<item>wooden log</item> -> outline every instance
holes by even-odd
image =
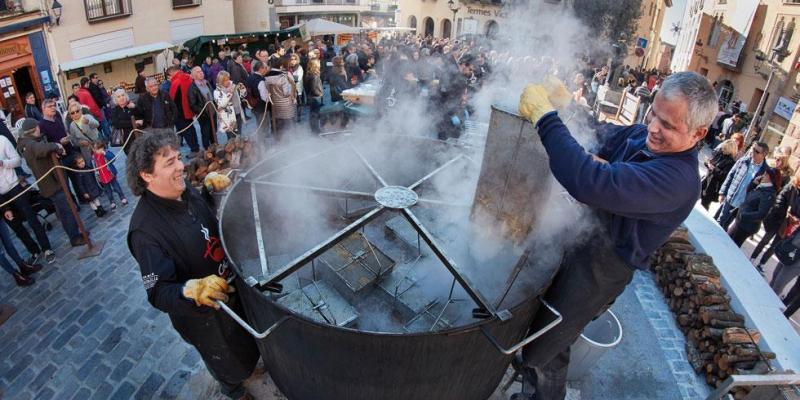
[[[699,314],[701,318],[705,324],[709,324],[713,319],[720,321],[729,321],[740,322],[744,321],[744,317],[741,315],[733,312],[727,311],[706,311]]]
[[[677,241],[687,243],[689,243],[689,239],[688,228],[682,227],[683,226],[676,228],[676,229],[670,236],[668,240],[668,242]]]
[[[723,337],[725,331],[722,329],[713,328],[709,327],[705,327],[704,329],[703,327],[703,336],[704,338],[708,338],[719,339]]]
[[[686,270],[693,274],[706,276],[712,278],[720,278],[720,271],[713,265],[713,260],[708,255],[695,255],[687,258]]]
[[[727,296],[719,295],[709,295],[707,296],[703,296],[700,300],[700,304],[705,305],[709,305],[728,303],[731,299]]]
[[[712,319],[709,323],[709,325],[715,328],[724,328],[737,327],[744,328],[744,324],[743,322],[731,321],[726,321],[714,319]]]
[[[694,285],[698,290],[704,294],[726,294],[727,290],[723,287],[720,286],[716,283],[712,281],[702,283]]]
[[[772,352],[759,352],[759,349],[755,348],[737,348],[734,353],[738,356],[753,356],[759,358],[762,356],[767,359],[775,359],[776,354]]]
[[[749,356],[729,355],[725,355],[721,356],[717,364],[720,369],[727,370],[731,369],[733,366],[733,364],[744,361],[756,361],[758,358],[758,356]]]
[[[690,364],[696,373],[698,373],[702,370],[706,363],[703,359],[702,354],[694,343],[687,341],[685,344],[685,349],[687,353],[687,358]]]
[[[744,343],[753,343],[757,344],[760,340],[760,332],[754,329],[750,329],[746,330],[742,328],[726,328],[722,336],[723,343],[727,344]]]
[[[689,327],[687,326],[691,325],[694,320],[693,317],[687,314],[682,314],[678,315],[677,320],[680,326],[685,327]]]
[[[701,313],[708,312],[729,311],[729,306],[726,304],[715,304],[717,305],[703,306],[699,307],[699,312]]]
[[[711,374],[717,374],[717,373],[719,370],[719,368],[717,364],[712,363],[708,363],[707,365],[706,363],[705,369],[706,373]]]
[[[765,362],[761,361],[756,361],[751,368],[746,368],[746,362],[738,363],[737,362],[737,366],[734,370],[734,374],[739,375],[761,375],[769,373],[769,366]]]

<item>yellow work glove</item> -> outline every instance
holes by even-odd
[[[229,285],[223,278],[215,275],[210,275],[204,278],[188,280],[183,288],[183,296],[194,301],[199,306],[203,305],[219,309],[216,300],[220,300],[224,302],[228,300],[227,293],[231,293],[235,291],[234,287]]]
[[[519,113],[535,125],[544,114],[555,110],[555,108],[549,100],[547,91],[544,86],[536,84],[529,84],[524,90],[521,96],[519,104]]]
[[[559,110],[564,110],[571,103],[573,96],[561,80],[552,75],[547,75],[544,79],[542,84],[545,88],[548,94],[548,97],[551,103]]]

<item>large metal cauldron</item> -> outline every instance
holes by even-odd
[[[303,400],[431,399],[478,400],[488,398],[499,384],[515,352],[544,332],[526,332],[536,311],[546,306],[539,298],[557,269],[558,257],[538,257],[536,245],[505,240],[502,248],[483,258],[473,254],[481,243],[462,226],[443,228],[436,226],[454,208],[470,222],[490,229],[490,221],[501,222],[514,210],[496,208],[505,196],[483,197],[479,208],[473,204],[479,175],[468,167],[483,159],[482,151],[428,139],[405,137],[349,136],[292,147],[264,159],[236,182],[223,202],[220,220],[223,245],[239,276],[236,283],[247,314],[242,322],[258,340],[258,347],[273,380],[287,398]],[[379,288],[397,275],[401,266],[385,266],[388,258],[401,265],[400,251],[415,253],[414,244],[398,244],[403,232],[381,238],[392,222],[391,215],[413,227],[420,258],[441,263],[417,268],[438,271],[448,277],[441,291],[447,297],[440,308],[427,307],[397,329],[369,321],[370,301],[385,301],[392,318],[405,318],[390,305],[402,297],[397,293],[407,275],[394,288],[394,293]],[[515,186],[530,191],[531,184],[510,181],[511,169],[524,169],[539,180],[541,191],[547,190],[550,176],[546,157],[531,125],[509,113],[494,111],[485,151],[510,153],[492,155],[495,164],[502,158],[503,171],[480,171],[480,185],[504,181],[510,199]],[[369,249],[353,259],[368,267],[369,253],[384,261],[375,278],[349,281],[343,292],[353,291],[360,317],[346,320],[332,311],[337,300],[322,301],[322,259],[361,231]],[[302,293],[312,304],[302,312],[288,302],[293,293]],[[419,281],[407,287],[438,287],[441,278],[428,278],[432,284]],[[522,136],[536,145],[512,145]],[[547,330],[561,321],[557,311],[554,316]],[[409,327],[426,319],[424,329]],[[466,176],[455,188],[447,184]],[[320,298],[305,289],[315,286]],[[457,246],[472,238],[470,246]],[[447,209],[436,215],[436,207]],[[465,188],[472,194],[458,193]]]

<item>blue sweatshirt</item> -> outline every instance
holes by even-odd
[[[537,124],[538,131],[549,158],[551,171],[560,184],[577,200],[599,211],[608,223],[606,227],[614,242],[617,254],[632,267],[646,270],[649,266],[649,256],[663,244],[677,227],[687,218],[699,196],[701,189],[696,148],[672,154],[654,154],[646,148],[647,128],[643,125],[621,126],[605,125],[601,133],[601,148],[597,155],[609,163],[597,162],[571,135],[555,111],[542,117]]]

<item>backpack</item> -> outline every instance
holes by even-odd
[[[800,248],[795,241],[800,230],[796,230],[792,235],[783,239],[776,245],[775,254],[779,261],[786,266],[795,264],[796,262],[800,261]]]

